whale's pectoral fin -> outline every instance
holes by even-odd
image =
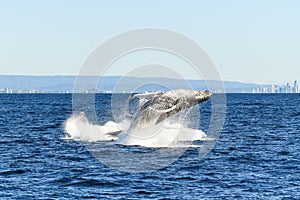
[[[140,107],[141,105],[142,107],[142,105],[156,97],[158,95],[162,94],[162,92],[150,92],[152,93],[137,94],[133,94],[130,99],[131,100],[138,99]]]

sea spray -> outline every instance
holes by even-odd
[[[66,135],[65,139],[78,140],[87,142],[106,141],[115,140],[118,138],[113,135],[115,135],[123,130],[127,128],[126,127],[129,122],[125,121],[124,121],[120,123],[119,124],[112,121],[109,121],[102,126],[100,125],[91,124],[88,120],[84,113],[79,113],[81,114],[74,114],[70,117],[68,118],[64,124],[64,128]]]
[[[192,145],[192,141],[199,140],[206,140],[206,135],[203,131],[186,127],[184,124],[184,120],[174,120],[177,116],[172,117],[164,121],[164,122],[147,128],[141,129],[140,128],[127,130],[129,126],[130,122],[128,118],[124,119],[122,122],[118,123],[112,122],[114,121],[109,121],[103,125],[91,124],[84,113],[74,114],[67,119],[64,125],[66,136],[64,139],[71,140],[81,141],[86,142],[109,141],[115,141],[115,143],[125,145],[135,145],[147,147],[177,147],[182,146],[182,142],[188,142],[189,145]]]

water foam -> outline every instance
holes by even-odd
[[[166,123],[161,123],[147,128],[141,129],[134,129],[129,132],[123,133],[118,138],[117,142],[124,145],[137,145],[147,147],[177,147],[182,146],[183,142],[189,142],[185,144],[191,145],[193,141],[198,140],[202,140],[206,138],[206,134],[203,131],[184,127],[181,123],[171,123],[167,120]]]
[[[64,128],[66,135],[65,139],[81,141],[89,142],[106,141],[116,140],[118,138],[114,135],[116,135],[125,129],[127,125],[129,122],[126,123],[126,121],[120,123],[116,123],[112,121],[109,121],[102,126],[100,125],[91,124],[88,120],[84,113],[79,113],[81,114],[74,114],[66,120],[65,125],[64,123]]]
[[[175,123],[170,120],[165,120],[165,122],[143,129],[139,128],[133,129],[128,130],[130,124],[130,120],[126,119],[119,123],[109,121],[103,125],[99,125],[91,124],[88,120],[84,113],[74,114],[66,120],[64,125],[66,136],[64,139],[88,142],[107,141],[114,141],[118,144],[129,145],[135,145],[147,147],[178,147],[187,145],[192,146],[192,141],[199,140],[207,140],[206,134],[202,130],[193,129],[185,127],[182,123]]]

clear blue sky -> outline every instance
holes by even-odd
[[[216,1],[176,1],[160,0],[142,1],[138,0],[114,1],[88,0],[84,1],[68,0],[28,0],[24,1],[8,0],[0,0],[0,74],[43,75],[76,75],[82,63],[93,49],[107,39],[122,32],[143,27],[157,27],[175,30],[188,36],[203,46],[215,62],[223,80],[231,80],[261,83],[284,83],[296,79],[300,80],[300,1],[282,0]]]

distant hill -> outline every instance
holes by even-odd
[[[192,89],[207,89],[206,81],[202,80],[183,80],[167,78],[150,78],[145,77],[141,78],[135,77],[107,76],[101,78],[100,85],[96,87],[91,85],[90,90],[95,90],[99,92],[109,92],[114,91],[115,86],[119,86],[119,92],[123,88],[125,92],[127,88],[131,88],[132,86],[148,84],[135,90],[136,92],[165,90],[166,88],[162,86],[164,85],[168,86],[169,89],[173,89],[186,87],[187,83]],[[76,80],[76,76],[29,76],[7,75],[0,75],[0,89],[3,93],[6,90],[14,92],[48,92],[52,93],[61,92],[72,92]],[[223,81],[226,93],[252,93],[253,89],[261,87],[267,88],[271,88],[271,85],[261,85],[249,83],[235,82],[227,81]],[[220,83],[215,81],[208,81],[213,85]],[[213,89],[209,88],[214,92],[218,92],[218,88]],[[99,78],[95,77],[84,77],[88,79],[91,78]]]

